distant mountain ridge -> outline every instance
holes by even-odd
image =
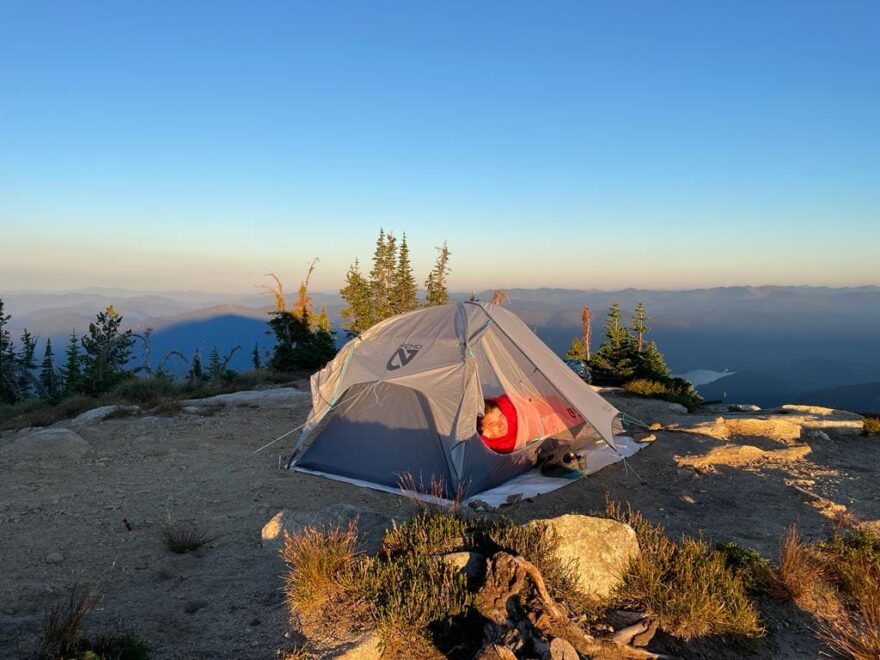
[[[580,335],[580,308],[587,303],[593,310],[593,350],[600,344],[606,311],[614,301],[620,304],[626,321],[637,301],[645,302],[650,318],[650,339],[656,340],[674,373],[698,370],[737,372],[699,387],[706,397],[772,405],[807,392],[822,392],[839,387],[880,382],[880,285],[849,287],[738,286],[681,290],[624,289],[616,291],[554,288],[508,289],[509,308],[517,314],[556,352],[563,355],[573,337]],[[233,362],[233,368],[247,368],[253,343],[268,347],[265,322],[273,302],[264,292],[220,294],[183,291],[161,293],[96,288],[64,293],[17,292],[0,294],[13,317],[10,328],[16,338],[25,326],[35,335],[64,341],[71,331],[84,332],[97,313],[111,303],[122,313],[128,326],[138,331],[153,327],[154,357],[166,350],[194,351],[198,347],[209,352],[215,343],[224,354],[235,345],[243,346]],[[337,293],[312,293],[316,308],[326,303],[331,321],[338,326],[343,301]],[[474,294],[459,292],[451,294],[452,300],[466,300]],[[492,290],[475,293],[479,300],[491,300]]]

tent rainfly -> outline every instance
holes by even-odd
[[[546,443],[564,442],[589,459],[591,454],[615,449],[615,435],[622,432],[618,411],[590,388],[513,313],[495,304],[472,301],[420,309],[389,318],[346,344],[334,359],[311,378],[312,410],[297,442],[288,468],[398,493],[402,483],[426,494],[471,497],[505,482],[535,466],[537,450]],[[518,414],[516,450],[508,455],[490,450],[476,432],[477,418],[484,408],[484,398],[509,395]]]

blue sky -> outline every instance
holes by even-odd
[[[144,289],[249,290],[271,270],[294,286],[312,257],[320,257],[314,288],[337,290],[352,259],[369,260],[378,227],[409,235],[419,279],[423,278],[437,245],[447,239],[453,252],[451,285],[456,289],[526,286],[675,288],[732,284],[880,284],[880,4],[873,2],[205,2],[4,2],[0,12],[0,290],[104,285]]]

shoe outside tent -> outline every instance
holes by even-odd
[[[585,383],[512,312],[494,304],[471,301],[419,309],[384,320],[350,342],[311,380],[312,408],[288,465],[290,469],[399,493],[402,483],[409,489],[448,498],[480,498],[534,468],[538,449],[565,442],[586,459],[588,473],[633,454],[639,447],[623,436],[618,411]],[[501,455],[488,448],[477,434],[477,416],[483,412],[484,399],[507,394],[514,403],[519,420],[515,452]]]

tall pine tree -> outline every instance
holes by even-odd
[[[418,301],[416,281],[413,275],[406,236],[404,232],[400,243],[396,266],[394,273],[391,294],[391,305],[394,315],[416,309],[419,305]]]
[[[0,298],[0,402],[13,403],[17,400],[15,384],[15,352],[9,331],[6,327],[12,315],[4,314],[4,303]]]
[[[609,311],[604,330],[604,342],[592,357],[589,364],[595,383],[621,384],[631,379],[635,370],[633,358],[633,350],[634,344],[628,330],[622,323],[620,308],[617,303],[613,303]]]
[[[51,338],[47,338],[40,373],[39,380],[42,387],[44,396],[50,399],[57,399],[61,392],[60,382],[54,362],[54,353],[52,347]]]
[[[65,363],[62,368],[63,386],[63,391],[65,396],[69,396],[80,391],[82,376],[82,356],[79,350],[79,341],[75,331],[73,331],[70,336],[67,347],[65,351]]]
[[[447,304],[449,301],[447,286],[447,277],[450,270],[448,264],[451,254],[445,241],[443,245],[437,248],[438,254],[434,266],[425,282],[426,290],[425,306],[433,306]]]
[[[27,329],[24,329],[21,338],[21,346],[15,362],[16,366],[15,382],[18,398],[26,398],[33,393],[33,386],[35,382],[38,382],[33,373],[37,366],[35,358],[36,346],[36,340]]]
[[[394,275],[396,267],[396,240],[391,233],[386,234],[381,227],[373,256],[373,266],[370,272],[370,303],[374,322],[386,319],[394,314],[391,297]]]
[[[88,334],[82,337],[82,345],[86,352],[84,360],[83,387],[88,394],[96,395],[106,391],[129,375],[123,369],[131,357],[133,341],[132,330],[120,331],[122,317],[111,304],[96,316],[96,322],[90,323]]]
[[[340,290],[340,294],[347,305],[340,313],[343,320],[342,326],[349,337],[359,336],[373,325],[373,316],[371,304],[370,285],[360,272],[359,262],[356,258],[346,276],[346,286]]]

